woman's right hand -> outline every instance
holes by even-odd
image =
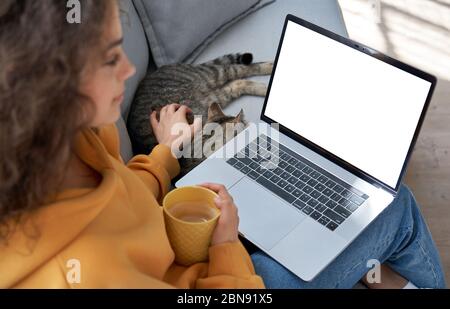
[[[200,185],[201,186],[209,189],[217,193],[219,197],[216,197],[215,202],[216,206],[220,209],[221,213],[217,224],[212,237],[211,246],[220,244],[230,242],[230,243],[238,241],[238,227],[239,223],[238,210],[231,197],[224,185],[209,183],[205,183]]]
[[[153,131],[158,142],[167,146],[172,149],[178,149],[185,142],[189,142],[193,136],[201,127],[201,118],[196,118],[193,124],[189,125],[186,116],[188,113],[192,113],[191,109],[185,105],[175,104],[171,104],[163,107],[159,114],[159,121],[157,118],[157,113],[153,112],[150,116],[150,120]],[[182,133],[174,136],[174,125],[184,125]]]

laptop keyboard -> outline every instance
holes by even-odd
[[[341,224],[367,200],[369,196],[334,176],[288,148],[272,140],[262,133],[258,138],[254,140],[227,162],[231,165],[307,215],[333,231]],[[278,160],[274,160],[275,155]]]

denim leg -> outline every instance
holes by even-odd
[[[296,276],[265,254],[259,251],[251,255],[255,267],[256,273],[260,275],[268,288],[351,288],[368,272],[373,265],[367,263],[370,259],[374,259],[386,264],[419,287],[430,288],[445,288],[445,280],[438,252],[412,193],[406,186],[402,185],[396,198],[335,260],[311,282],[305,282]]]

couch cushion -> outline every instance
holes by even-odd
[[[290,13],[327,29],[343,36],[347,36],[347,32],[345,26],[339,5],[336,0],[279,0],[272,4],[262,9],[235,24],[225,31],[210,44],[200,56],[196,59],[195,63],[201,63],[228,53],[241,52],[248,51],[254,53],[254,62],[274,60],[286,15]],[[242,107],[247,121],[255,122],[259,121],[261,111],[264,99],[260,97],[245,96],[240,98],[234,102],[224,110],[227,114],[236,115]],[[263,77],[252,77],[251,79],[268,83],[269,77],[265,76]]]
[[[222,31],[237,21],[267,4],[274,0],[191,0],[187,1],[173,0],[133,0],[145,30],[150,46],[155,63],[159,66],[167,64],[183,62],[187,59],[194,59],[204,48],[210,42]]]
[[[121,156],[124,161],[124,162],[128,162],[133,156],[132,145],[128,133],[124,119],[121,116],[117,122],[116,121],[116,126],[119,132],[120,148],[120,152]]]

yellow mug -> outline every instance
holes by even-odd
[[[175,254],[175,260],[178,264],[187,266],[199,262],[203,262],[208,260],[208,253],[212,235],[220,215],[220,211],[216,206],[214,200],[218,195],[209,189],[198,186],[185,186],[173,190],[168,193],[163,200],[163,210],[166,229],[168,237]]]

